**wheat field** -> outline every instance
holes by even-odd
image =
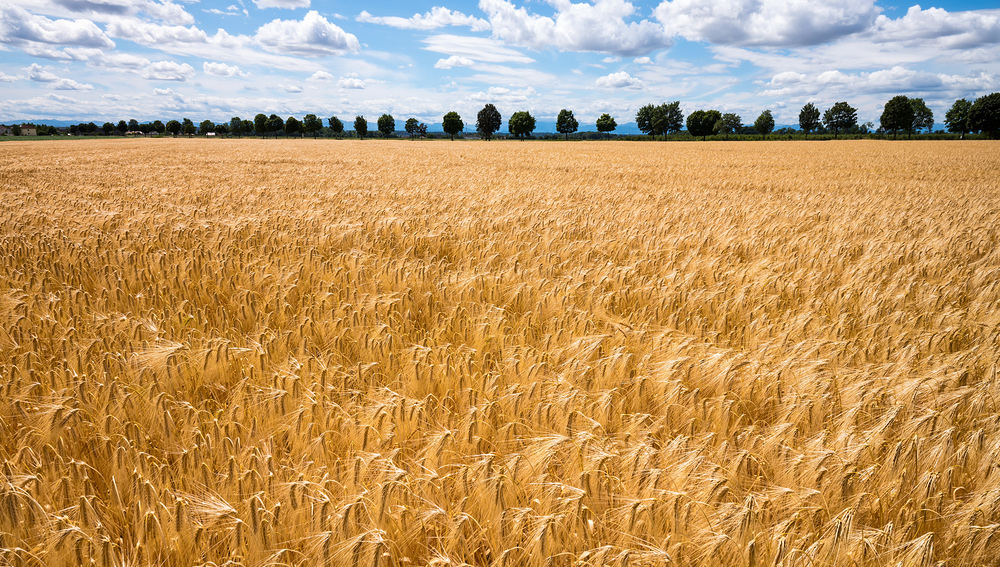
[[[0,566],[187,566],[699,566],[994,565],[1000,553],[1000,250],[1000,157],[992,142],[524,143],[291,140],[130,140],[3,143],[0,154]]]

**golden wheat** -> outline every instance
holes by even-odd
[[[1000,384],[996,379],[1000,336],[1000,163],[993,143],[561,143],[543,144],[221,140],[132,140],[2,144],[0,181],[0,565],[47,565],[627,566],[680,565],[992,565],[1000,550]]]

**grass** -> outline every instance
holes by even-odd
[[[338,565],[389,566],[780,565],[987,565],[1000,550],[1000,416],[997,373],[1000,283],[1000,163],[990,142],[796,142],[636,144],[340,143],[248,140],[5,144],[0,170],[0,565]]]

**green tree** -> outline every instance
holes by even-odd
[[[820,125],[820,113],[818,109],[813,103],[809,102],[802,107],[799,116],[799,125],[801,130],[805,132],[808,138],[809,133],[817,129]]]
[[[775,124],[773,117],[770,110],[764,110],[754,122],[754,129],[765,138],[774,130]]]
[[[361,140],[367,133],[368,129],[368,125],[367,121],[363,116],[359,115],[360,116],[356,116],[354,123],[354,128],[356,133]]]
[[[271,132],[272,132],[275,137],[279,136],[284,129],[284,120],[280,117],[275,114],[271,114],[267,119],[266,125],[267,123],[266,129]]]
[[[956,100],[945,116],[945,122],[949,131],[953,133],[960,133],[963,138],[970,130],[969,117],[973,103],[965,98]]]
[[[229,122],[229,129],[232,134],[240,138],[243,131],[243,120],[238,116],[233,116]]]
[[[899,131],[908,131],[912,128],[914,121],[914,107],[911,103],[910,99],[904,95],[897,95],[885,103],[880,119],[880,124],[883,130],[891,132],[894,140],[895,140]]]
[[[183,134],[190,136],[195,134],[196,129],[194,124],[189,118],[184,118],[182,121],[182,127],[181,129]]]
[[[151,125],[154,131],[158,134],[163,134],[165,131],[165,127],[164,123],[160,120],[154,120]]]
[[[453,110],[444,115],[442,124],[444,132],[450,135],[452,140],[454,140],[455,135],[463,131],[465,126],[459,114]]]
[[[605,112],[596,120],[596,127],[599,133],[608,133],[613,131],[618,127],[615,119]]]
[[[480,135],[487,140],[491,140],[494,133],[498,131],[502,123],[502,116],[493,104],[487,104],[481,109],[477,115],[477,119],[476,128]]]
[[[313,134],[314,138],[318,135],[318,133],[322,128],[322,121],[314,114],[305,114],[302,124],[302,127],[305,132]]]
[[[508,122],[508,128],[510,133],[523,141],[525,137],[529,135],[534,131],[536,123],[535,118],[527,111],[520,111],[512,114]]]
[[[579,124],[572,110],[563,109],[558,113],[556,128],[558,132],[564,134],[568,141],[569,134],[575,133],[578,130]]]
[[[101,127],[102,131],[105,136],[109,136],[113,134],[115,130],[115,125],[109,122],[105,122]]]
[[[738,115],[734,113],[727,113],[722,115],[720,120],[714,125],[713,130],[716,133],[723,133],[728,140],[729,134],[739,132],[742,127],[742,118]]]
[[[404,129],[412,140],[415,135],[419,126],[419,122],[416,118],[412,117],[407,119],[404,125]]]
[[[328,123],[331,130],[334,134],[339,136],[344,130],[344,126],[341,120],[337,116],[333,116],[328,119]]]
[[[911,133],[914,132],[918,133],[925,128],[929,133],[934,126],[934,118],[933,113],[922,98],[911,98],[909,100],[914,114],[912,122],[908,129]]]
[[[683,126],[684,118],[679,105],[679,100],[671,103],[664,103],[658,106],[650,104],[642,107],[637,111],[636,120],[638,128],[643,132],[653,136],[660,135],[666,135],[670,133],[679,131]]]
[[[116,125],[116,129],[119,135],[124,135],[128,130],[128,125],[124,120],[120,120]]]
[[[395,131],[395,120],[390,114],[383,114],[378,118],[377,123],[378,130],[382,133],[383,137],[388,138],[393,136]]]
[[[266,137],[268,130],[268,116],[262,113],[258,113],[254,119],[254,131],[263,138]]]
[[[969,118],[971,131],[980,131],[986,134],[989,139],[996,139],[1000,138],[1000,93],[992,93],[976,99],[970,110]]]
[[[851,106],[846,102],[842,101],[834,104],[831,108],[824,112],[823,122],[827,129],[835,131],[835,140],[841,130],[847,130],[857,126],[857,109]]]
[[[226,136],[228,134],[229,130],[227,123],[223,122],[215,125],[215,133],[222,136]]]
[[[130,131],[134,132],[139,130],[139,124],[137,120],[135,119],[130,119],[128,123],[128,131]]]
[[[20,125],[13,125],[11,129],[13,136],[21,136],[22,132],[22,129]]]
[[[717,110],[699,110],[690,114],[687,119],[687,128],[689,133],[693,136],[700,136],[706,139],[708,135],[713,133],[715,125],[722,117],[721,113]]]
[[[205,120],[200,123],[199,128],[199,134],[205,135],[209,133],[214,132],[215,128],[215,124],[210,120]]]
[[[166,130],[171,133],[172,136],[176,136],[181,132],[182,126],[180,122],[176,120],[171,120],[166,123]]]
[[[240,130],[245,134],[250,135],[254,132],[255,126],[254,121],[247,119],[243,119]]]
[[[285,122],[285,128],[286,135],[290,135],[301,134],[303,127],[301,122],[293,116],[290,116]]]

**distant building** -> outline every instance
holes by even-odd
[[[21,136],[37,136],[37,130],[35,126],[31,125],[21,125]]]
[[[11,135],[11,127],[1,124],[0,125],[0,136]]]

